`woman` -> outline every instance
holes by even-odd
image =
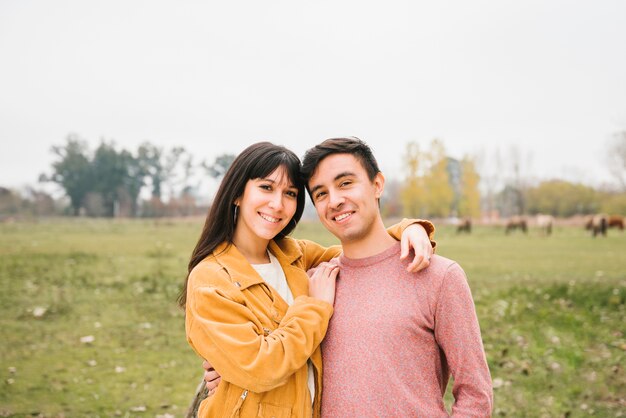
[[[333,309],[337,268],[327,263],[318,268],[310,280],[306,270],[339,255],[340,247],[325,248],[309,241],[294,240],[286,236],[295,228],[304,210],[305,191],[299,175],[300,162],[297,156],[285,148],[264,142],[251,145],[235,159],[220,185],[200,238],[189,263],[189,272],[179,303],[186,308],[186,330],[188,342],[200,356],[209,361],[223,378],[218,390],[201,404],[198,415],[202,417],[272,416],[277,417],[304,417],[319,416],[319,390],[321,383],[321,357],[319,345],[325,334]],[[392,229],[395,238],[409,222]]]

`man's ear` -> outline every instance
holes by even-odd
[[[373,183],[373,184],[375,188],[375,198],[380,199],[384,189],[385,178],[382,172],[378,172],[374,178]]]

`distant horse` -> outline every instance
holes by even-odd
[[[508,235],[511,230],[520,229],[522,232],[527,233],[527,221],[525,217],[519,216],[512,216],[508,221],[505,227],[505,234],[507,234]]]
[[[537,225],[540,229],[545,235],[550,236],[552,232],[554,221],[554,217],[550,215],[548,215],[539,214],[536,218]]]
[[[624,217],[623,217],[619,215],[612,215],[608,217],[607,223],[607,227],[610,228],[616,228],[623,231],[624,229]]]
[[[468,234],[472,233],[471,232],[471,219],[469,218],[463,218],[459,223],[457,227],[457,234],[464,232]]]
[[[592,236],[595,237],[599,234],[606,236],[607,232],[608,224],[608,217],[604,214],[597,214],[592,217],[586,224],[586,229],[590,229],[592,232]]]

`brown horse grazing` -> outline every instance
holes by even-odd
[[[624,217],[623,217],[619,215],[612,215],[608,217],[607,223],[607,227],[610,228],[617,228],[622,231],[624,230]]]
[[[587,229],[591,229],[593,238],[600,234],[604,236],[608,235],[607,234],[608,222],[608,217],[604,214],[598,214],[593,216],[586,226]]]
[[[507,234],[508,235],[511,230],[520,229],[522,232],[527,233],[527,221],[525,217],[521,216],[512,216],[508,221],[505,228],[505,234]]]
[[[550,236],[552,232],[554,221],[554,217],[550,215],[545,215],[539,214],[536,218],[537,225],[540,229],[545,235]]]
[[[472,233],[471,232],[471,219],[469,218],[463,218],[459,223],[457,227],[457,234],[464,232],[468,234]]]

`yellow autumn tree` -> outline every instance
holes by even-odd
[[[422,199],[424,195],[423,184],[423,179],[420,172],[423,159],[417,142],[409,142],[406,146],[406,153],[404,158],[405,170],[405,181],[400,194],[403,206],[403,211],[405,216],[414,217],[424,216]]]
[[[466,155],[461,161],[461,190],[458,209],[458,215],[461,217],[465,217],[476,218],[480,216],[480,196],[479,185],[480,177],[476,169],[474,160]]]
[[[448,160],[443,142],[435,138],[431,143],[429,151],[426,155],[427,163],[427,170],[424,176],[424,195],[423,200],[425,203],[427,216],[446,217],[450,215],[452,204],[454,200],[454,192],[451,185],[448,169]]]

